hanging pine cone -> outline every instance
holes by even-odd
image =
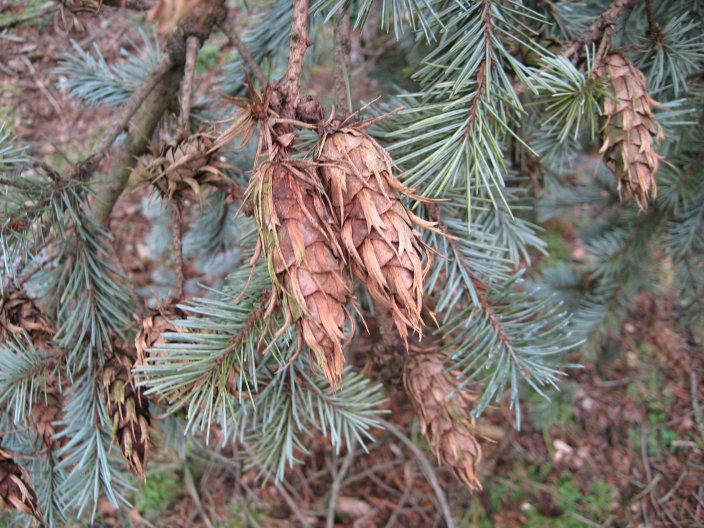
[[[135,347],[137,352],[137,356],[134,366],[142,366],[147,364],[147,358],[157,357],[154,352],[148,350],[166,342],[163,336],[164,333],[170,332],[183,333],[187,331],[184,328],[174,324],[173,321],[185,318],[185,315],[181,310],[176,307],[167,307],[154,312],[143,320],[140,330],[135,338]],[[163,393],[160,392],[156,393],[156,399],[169,400]],[[142,374],[147,380],[149,377]],[[152,393],[150,393],[149,398],[152,398]],[[163,356],[163,353],[157,356]]]
[[[135,339],[135,345],[137,353],[136,365],[143,365],[147,356],[147,350],[165,342],[163,334],[169,332],[175,332],[182,333],[187,331],[182,327],[178,326],[173,323],[174,320],[182,319],[184,315],[180,309],[176,308],[168,308],[155,311],[150,315],[145,318],[142,322],[141,328]]]
[[[17,510],[33,517],[42,523],[42,517],[39,508],[37,498],[27,471],[13,460],[12,454],[4,449],[0,448],[0,508],[11,511]]]
[[[346,273],[341,249],[337,241],[336,226],[322,192],[317,189],[317,179],[308,165],[292,160],[288,162],[265,163],[256,170],[248,194],[252,200],[270,273],[280,297],[287,320],[296,322],[300,335],[311,350],[329,382],[334,389],[341,378],[344,360],[342,342],[345,338],[346,321],[352,320],[346,306],[351,297],[352,282]]]
[[[149,445],[149,431],[150,417],[147,399],[143,397],[141,389],[136,387],[131,371],[131,362],[128,356],[117,350],[114,355],[104,365],[102,373],[102,380],[107,413],[112,425],[113,439],[117,441],[123,454],[132,470],[139,474],[143,474]]]
[[[643,73],[621,53],[611,53],[605,57],[600,73],[607,78],[612,94],[604,99],[603,112],[606,117],[606,122],[603,130],[604,142],[600,150],[605,156],[605,162],[618,178],[618,190],[621,197],[633,198],[641,209],[646,209],[650,197],[655,198],[657,192],[656,175],[661,157],[654,149],[654,139],[660,140],[664,139],[663,130],[655,119],[652,110],[657,103],[650,97]]]
[[[46,319],[31,299],[18,290],[8,290],[0,298],[0,337],[4,340],[9,339],[11,335],[21,334],[24,329],[33,341],[43,338],[47,339],[51,333],[50,327]]]
[[[321,174],[329,190],[333,207],[340,224],[342,246],[352,259],[351,266],[355,274],[366,286],[374,299],[390,310],[401,337],[406,342],[410,329],[420,335],[422,330],[423,282],[430,260],[423,267],[424,247],[413,224],[431,229],[434,224],[423,220],[412,214],[399,199],[398,194],[411,194],[410,190],[401,184],[392,173],[392,158],[379,144],[361,130],[362,125],[352,125],[322,138],[318,151]]]
[[[450,399],[454,387],[444,371],[442,361],[435,348],[422,349],[417,346],[411,345],[410,353],[405,362],[403,378],[405,391],[421,421],[422,431],[440,463],[452,470],[457,478],[471,491],[481,490],[481,484],[476,474],[476,469],[481,457],[481,449],[473,433],[469,418],[469,406],[461,393]]]
[[[150,184],[154,185],[161,195],[170,199],[177,198],[194,198],[201,202],[203,193],[202,186],[223,184],[227,182],[227,178],[222,171],[225,166],[224,162],[219,161],[216,152],[211,152],[215,143],[208,135],[199,134],[174,144],[166,144],[152,154],[141,157],[132,172],[132,187],[137,188]]]
[[[58,451],[67,442],[67,438],[56,439],[55,437],[59,430],[57,422],[61,420],[63,416],[63,407],[61,397],[59,392],[53,389],[49,389],[45,394],[41,394],[37,400],[32,404],[31,420],[38,434],[47,448],[54,452]]]

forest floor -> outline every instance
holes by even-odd
[[[393,383],[388,386],[391,396],[389,420],[396,424],[399,434],[378,432],[366,455],[361,448],[335,455],[324,438],[310,437],[310,454],[287,473],[286,485],[260,479],[257,470],[240,467],[231,449],[187,452],[181,461],[163,461],[133,496],[133,508],[119,517],[106,503],[99,525],[177,527],[212,526],[227,527],[325,526],[333,488],[336,492],[334,526],[369,527],[442,527],[443,519],[433,481],[441,490],[458,527],[556,527],[668,526],[683,527],[704,526],[704,356],[701,346],[704,330],[693,332],[678,326],[667,291],[656,297],[644,294],[633,300],[633,307],[626,321],[611,329],[600,347],[586,347],[570,359],[584,368],[570,370],[560,390],[549,393],[550,403],[533,393],[524,395],[522,429],[517,431],[514,410],[490,408],[477,424],[486,435],[480,470],[484,491],[471,496],[448,472],[438,467],[425,447],[411,409]],[[40,16],[11,29],[0,29],[0,118],[46,160],[61,170],[82,157],[108,123],[110,108],[81,105],[59,89],[54,71],[62,54],[71,52],[71,38],[85,50],[96,44],[110,64],[120,60],[119,48],[136,38],[129,17],[106,13],[81,16],[85,28],[66,29],[68,21],[54,15]],[[155,265],[146,246],[151,221],[143,214],[140,197],[126,196],[118,205],[113,222],[123,267],[138,286],[149,284]],[[198,58],[201,71],[216,71],[229,57],[222,40],[207,43]],[[561,237],[563,225],[546,225],[554,254],[570,254],[570,242]],[[0,27],[17,15],[41,11],[45,2],[29,2],[31,8],[0,7]],[[321,84],[327,72],[315,72],[312,79]],[[403,440],[410,437],[422,450],[411,449]],[[426,461],[434,466],[431,474],[423,469]],[[199,89],[207,89],[207,78]]]

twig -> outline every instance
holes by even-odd
[[[148,10],[155,6],[155,2],[152,0],[102,0],[102,5],[110,6],[112,7],[129,9],[134,10]]]
[[[326,521],[326,528],[334,528],[336,506],[344,479],[355,458],[356,449],[356,445],[353,441],[349,447],[348,452],[344,459],[340,469],[334,479],[331,489],[331,495],[329,503]]]
[[[661,29],[655,18],[654,14],[651,0],[645,0],[646,15],[648,24],[647,36],[654,42],[661,43],[664,37]]]
[[[415,456],[425,476],[433,489],[440,506],[447,528],[454,528],[455,525],[450,508],[443,490],[431,465],[427,458],[414,442],[407,438],[399,428],[394,424],[383,419],[378,419],[380,424],[395,436],[411,450]]]
[[[698,385],[697,376],[695,372],[690,373],[691,390],[691,394],[693,413],[696,425],[701,436],[704,441],[704,414],[700,405],[697,394],[697,389]]]
[[[238,52],[243,60],[252,72],[254,76],[263,86],[267,84],[268,80],[261,68],[244,43],[240,38],[232,21],[230,16],[228,16],[223,20],[217,23],[218,26]]]
[[[403,493],[391,515],[386,523],[385,528],[392,528],[395,526],[396,520],[405,503],[410,496],[415,480],[416,479],[412,478],[405,487]]]
[[[126,186],[132,169],[138,157],[148,151],[148,143],[162,116],[177,94],[177,90],[184,70],[179,68],[171,70],[158,84],[148,97],[133,120],[129,133],[115,154],[109,173],[100,177],[95,183],[95,198],[92,207],[96,220],[103,225],[108,224],[113,207]],[[78,171],[90,169],[91,158],[76,169]]]
[[[173,58],[170,53],[166,53],[160,60],[156,67],[144,80],[133,93],[118,115],[114,120],[110,130],[105,134],[93,153],[84,164],[84,170],[92,171],[97,165],[106,155],[111,146],[120,134],[127,126],[130,120],[135,114],[144,101],[163,77],[169,72],[174,64]]]
[[[0,23],[0,31],[5,29],[9,29],[26,22],[28,22],[38,18],[40,18],[50,13],[56,9],[56,5],[50,1],[45,4],[42,8],[37,11],[33,13],[15,18],[2,23]]]
[[[289,508],[294,514],[304,528],[313,528],[307,518],[300,510],[290,495],[280,483],[274,479],[274,484]],[[267,479],[272,478],[271,473],[264,466],[257,464],[258,468]],[[242,441],[242,445],[249,455],[254,459],[251,447],[246,443]]]
[[[669,513],[666,509],[664,513],[660,507],[658,499],[655,492],[655,485],[650,485],[650,483],[656,481],[660,476],[659,472],[654,480],[648,454],[647,428],[643,427],[641,431],[641,455],[645,470],[647,482],[649,483],[648,490],[650,501],[657,515],[663,520],[663,512],[673,525],[679,527],[680,525]]]
[[[185,281],[184,266],[182,248],[182,215],[181,204],[175,200],[171,204],[172,249],[175,263],[176,285],[175,301],[180,301],[183,297],[184,293]]]
[[[64,126],[68,126],[68,121],[64,112],[54,96],[53,96],[44,83],[37,74],[36,70],[30,60],[25,55],[22,58],[38,88],[46,98],[52,107]]]
[[[282,115],[287,118],[293,118],[295,115],[295,110],[299,97],[304,55],[310,44],[307,33],[308,17],[308,12],[310,0],[293,0],[293,10],[289,46],[290,50],[287,70],[281,82],[282,92],[286,93],[286,102]]]
[[[338,113],[345,114],[343,109],[347,107],[347,112],[352,113],[352,105],[349,76],[350,64],[351,42],[351,24],[349,12],[343,11],[336,15],[335,23],[334,68],[334,83],[335,107]]]
[[[184,71],[184,75],[182,83],[182,90],[181,107],[180,124],[181,136],[186,139],[190,133],[190,115],[195,67],[197,54],[201,44],[200,39],[196,36],[188,36],[186,43],[186,55]]]
[[[642,1],[643,0],[616,0],[598,17],[594,21],[579,38],[566,44],[561,50],[561,54],[569,58],[575,55],[586,46],[590,45],[600,38],[608,28],[613,28],[616,24],[619,17],[624,10]]]
[[[195,505],[198,512],[207,528],[214,528],[202,504],[192,475],[188,467],[184,467],[183,471],[184,477],[185,485]]]
[[[20,190],[29,191],[34,189],[34,187],[19,181],[9,180],[0,176],[0,185],[3,185],[15,188]]]

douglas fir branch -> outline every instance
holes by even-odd
[[[53,0],[0,7],[0,34],[23,71],[0,86],[34,84],[56,121],[27,123],[0,111],[0,525],[85,526],[118,515],[125,524],[157,474],[177,475],[193,510],[189,521],[213,526],[211,504],[201,497],[211,467],[228,474],[216,483],[249,512],[258,485],[286,499],[288,522],[331,528],[352,523],[344,490],[366,470],[388,490],[384,480],[364,457],[381,456],[423,490],[426,509],[381,501],[364,513],[372,526],[404,524],[406,515],[424,525],[455,526],[472,500],[486,505],[503,467],[494,459],[511,451],[537,408],[558,406],[551,398],[578,366],[599,363],[600,344],[628,341],[613,335],[643,293],[668,291],[675,323],[695,340],[702,323],[704,280],[704,12],[700,3],[683,0],[402,0],[272,0]],[[656,501],[654,480],[636,501],[653,517],[681,484]],[[82,140],[58,153],[47,125],[68,128]],[[678,526],[703,503],[679,497]],[[14,47],[49,35],[60,49]]]

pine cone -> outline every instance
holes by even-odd
[[[323,138],[319,147],[320,172],[329,190],[333,206],[340,224],[342,245],[351,258],[353,272],[365,284],[374,299],[390,310],[401,337],[406,343],[410,328],[419,335],[422,331],[423,283],[430,261],[423,268],[424,249],[417,232],[412,228],[413,224],[429,228],[434,225],[415,216],[399,201],[398,193],[411,194],[410,190],[402,185],[392,173],[392,160],[388,153],[370,137],[356,128],[350,126]]]
[[[174,324],[172,320],[182,319],[184,315],[178,308],[167,308],[154,312],[142,321],[142,326],[135,339],[135,345],[137,353],[136,365],[143,365],[147,356],[147,350],[158,344],[164,343],[165,339],[161,336],[168,332],[177,332],[182,333],[187,330]]]
[[[621,53],[612,53],[605,57],[601,70],[611,84],[612,96],[605,98],[603,112],[607,119],[603,130],[604,142],[600,151],[605,154],[605,162],[618,178],[618,189],[620,196],[635,199],[640,209],[646,209],[649,197],[655,198],[657,193],[656,175],[661,157],[654,149],[654,138],[658,140],[664,139],[663,130],[655,119],[652,110],[657,103],[650,97],[643,73]]]
[[[469,418],[469,406],[461,393],[449,398],[454,388],[444,371],[441,359],[434,348],[423,350],[417,347],[413,347],[405,362],[403,378],[405,391],[421,421],[422,431],[440,462],[452,470],[457,478],[471,491],[481,490],[481,484],[476,474],[476,469],[481,457],[481,449],[473,433]]]
[[[150,184],[154,185],[161,195],[170,199],[184,197],[202,199],[202,186],[206,184],[214,185],[228,180],[221,170],[226,165],[217,159],[216,154],[211,152],[214,144],[210,137],[203,134],[198,134],[178,143],[162,145],[160,151],[141,157],[132,172],[133,186],[137,188]]]
[[[57,451],[68,442],[66,438],[56,439],[55,435],[60,431],[56,424],[63,416],[63,407],[60,395],[57,391],[51,389],[41,396],[32,404],[31,420],[37,432],[42,439],[45,446],[55,453]]]
[[[43,523],[40,511],[36,495],[29,476],[26,470],[15,462],[10,452],[0,448],[0,508],[7,510],[16,510],[32,516],[36,519]]]
[[[182,327],[175,325],[172,321],[185,318],[185,314],[181,310],[176,307],[168,307],[154,312],[142,321],[142,327],[135,338],[135,347],[137,352],[137,356],[134,366],[142,366],[147,364],[146,357],[160,357],[165,354],[157,354],[147,351],[157,345],[167,342],[163,336],[164,333],[173,332],[183,333],[187,331]],[[174,397],[168,398],[161,392],[156,392],[156,400],[168,400]],[[149,379],[145,374],[141,374],[144,378]],[[151,392],[147,398],[153,398]]]
[[[14,334],[19,334],[24,330],[29,335],[33,342],[38,339],[48,339],[51,333],[50,325],[32,300],[20,291],[14,290],[8,290],[0,299],[0,337],[4,340],[8,339]]]
[[[139,474],[143,474],[149,445],[149,430],[150,418],[147,399],[143,397],[141,389],[137,388],[130,370],[131,362],[129,357],[117,350],[111,359],[107,361],[103,368],[102,379],[107,412],[112,424],[113,437],[118,443],[123,454],[132,470]]]
[[[266,163],[259,167],[248,192],[253,198],[255,214],[259,227],[270,273],[283,304],[287,319],[296,322],[300,335],[311,350],[329,382],[334,389],[341,378],[344,361],[342,342],[345,338],[346,320],[352,320],[345,304],[351,299],[352,284],[345,271],[343,254],[337,240],[336,226],[323,195],[309,166],[290,162]]]

